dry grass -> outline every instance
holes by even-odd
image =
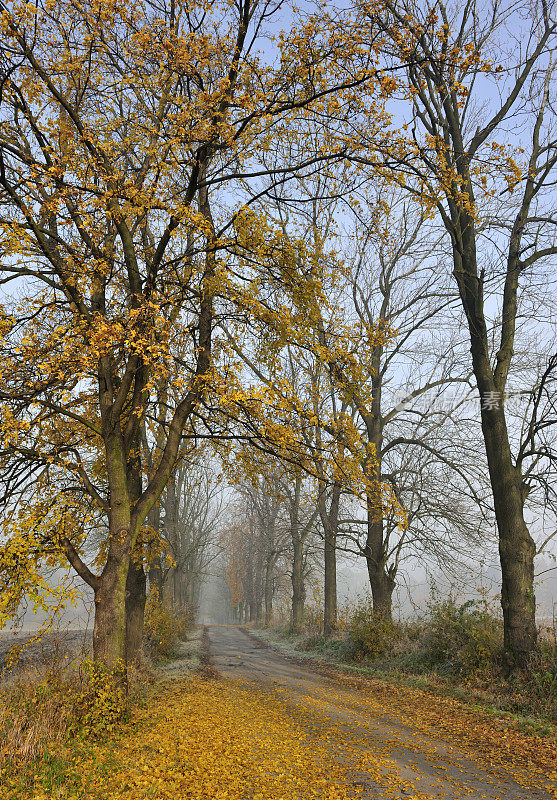
[[[0,761],[11,760],[28,761],[39,756],[56,744],[61,742],[68,734],[75,716],[74,699],[81,691],[79,671],[67,668],[63,670],[56,665],[33,669],[6,680],[0,686],[0,738],[2,745],[0,752]]]
[[[153,680],[147,667],[127,671],[126,684],[116,681],[114,671],[108,672],[88,659],[79,658],[71,662],[65,657],[52,657],[49,663],[4,678],[0,684],[0,769],[8,763],[22,765],[53,751],[71,736],[92,736],[110,732],[117,726],[127,710],[130,698],[136,695],[139,687]]]

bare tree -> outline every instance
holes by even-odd
[[[452,270],[468,325],[474,374],[480,398],[482,427],[499,536],[506,654],[510,667],[525,667],[536,646],[535,599],[533,588],[535,546],[524,517],[525,490],[522,466],[512,451],[504,399],[516,341],[518,307],[528,290],[528,277],[536,266],[557,252],[549,195],[557,160],[553,106],[549,101],[553,75],[552,55],[557,28],[549,5],[543,0],[531,6],[495,2],[488,7],[472,1],[463,5],[407,0],[397,4],[387,0],[380,11],[362,4],[363,17],[385,33],[385,66],[399,70],[400,88],[413,113],[404,119],[409,133],[393,132],[397,149],[385,148],[383,163],[396,172],[398,180],[421,202],[438,213],[449,236],[452,253]],[[509,230],[503,242],[501,228],[491,240],[501,256],[486,264],[485,249],[490,233],[482,237],[481,217],[493,207],[493,198],[514,191],[514,209]],[[490,309],[499,303],[497,336],[492,339]],[[522,144],[528,152],[520,168],[517,145]],[[508,133],[513,126],[518,136]],[[492,102],[485,101],[490,91]]]

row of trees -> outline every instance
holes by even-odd
[[[350,342],[343,342],[343,357],[358,354],[347,382],[348,362],[340,375],[323,368],[322,351],[316,342],[297,347],[291,340],[268,374],[263,373],[263,358],[242,357],[244,365],[266,389],[267,413],[260,412],[260,430],[251,432],[259,454],[241,448],[227,456],[229,479],[239,487],[239,501],[227,545],[232,603],[241,619],[270,620],[274,590],[284,592],[285,575],[291,577],[291,621],[296,630],[302,625],[306,577],[320,573],[324,592],[324,631],[329,634],[336,627],[336,553],[347,553],[365,558],[375,613],[391,616],[393,595],[407,559],[417,559],[460,577],[491,557],[497,539],[488,475],[472,444],[481,436],[477,401],[469,366],[466,336],[458,321],[457,298],[444,283],[444,266],[427,258],[438,246],[438,231],[419,220],[410,228],[406,213],[398,213],[398,227],[393,220],[388,241],[365,234],[365,254],[357,248],[351,270],[345,275],[343,315],[351,312]],[[524,451],[534,417],[549,429],[552,421],[553,365],[535,341],[527,340],[530,352],[519,352],[518,368],[512,373],[514,393],[507,402],[507,412],[517,449]],[[546,546],[554,528],[554,509],[548,487],[553,477],[545,462],[531,460],[528,509],[540,519],[547,515],[547,537],[539,528],[539,548]],[[364,307],[370,327],[379,306],[381,318],[397,328],[396,337],[368,340],[356,326]],[[370,428],[377,438],[372,439],[374,476],[380,479],[367,485],[362,470],[370,443]],[[363,257],[381,268],[366,273],[366,284],[360,283]],[[338,337],[341,327],[337,316],[324,327]],[[543,444],[549,461],[554,440],[548,435]],[[407,295],[411,278],[415,278],[410,301]],[[374,358],[374,366],[360,372]]]
[[[210,498],[197,495],[194,468],[208,442],[219,455],[230,480],[243,486],[249,522],[230,526],[230,572],[233,596],[271,613],[272,589],[287,534],[290,539],[293,625],[303,619],[306,542],[317,521],[323,536],[326,632],[336,625],[336,552],[340,542],[365,558],[376,612],[389,615],[401,554],[407,545],[453,558],[496,526],[502,573],[502,601],[509,666],[523,667],[536,647],[533,538],[527,522],[552,524],[555,406],[551,282],[547,274],[556,246],[551,192],[557,155],[551,94],[556,26],[545,0],[531,10],[510,5],[373,2],[300,14],[272,1],[119,4],[65,1],[33,5],[2,4],[0,183],[3,288],[0,382],[1,470],[4,490],[3,613],[14,614],[22,594],[39,591],[44,563],[68,563],[95,592],[94,656],[109,663],[137,657],[147,582],[171,587],[175,600],[194,599],[191,559],[210,550],[191,542],[214,526]],[[459,396],[447,402],[455,387],[468,387],[479,399],[479,414]],[[514,423],[506,393],[527,398]],[[478,452],[483,439],[488,471]]]

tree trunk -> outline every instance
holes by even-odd
[[[108,551],[106,563],[95,585],[95,615],[93,633],[93,655],[95,660],[111,664],[125,662],[126,606],[126,582],[136,531],[132,528],[131,511],[133,495],[129,494],[128,471],[122,437],[119,428],[112,426],[103,432],[106,451],[106,464],[110,494]],[[134,481],[131,490],[135,493],[136,485]]]
[[[168,572],[163,591],[165,603],[169,605],[177,605],[176,591],[177,585],[177,565],[179,561],[177,522],[176,474],[172,474],[167,484],[164,505],[165,514],[164,519],[165,536],[170,548],[170,553],[173,563]]]
[[[149,586],[150,591],[157,589],[160,599],[162,596],[163,576],[162,571],[160,554],[157,552],[150,561],[148,566]],[[155,550],[158,550],[158,538],[160,535],[160,503],[157,502],[150,511],[147,520],[149,525],[155,532]]]
[[[368,573],[372,595],[374,612],[388,619],[392,619],[392,597],[396,583],[394,576],[386,567],[385,543],[383,537],[383,519],[377,518],[378,510],[369,507],[368,512],[368,532],[365,550]]]
[[[304,607],[305,595],[303,569],[303,545],[300,539],[295,539],[293,543],[292,585],[293,592],[292,595],[292,630],[297,633],[302,628],[304,615]]]
[[[163,579],[162,594],[161,599],[164,604],[170,606],[173,604],[173,590],[174,582],[173,578],[174,572],[174,566],[168,568],[165,575]]]
[[[126,618],[124,651],[126,664],[131,665],[139,660],[142,644],[146,595],[146,577],[143,564],[144,552],[139,530],[129,562],[126,581],[125,604],[125,614]],[[127,474],[128,495],[130,500],[130,505],[138,501],[142,492],[142,465],[140,455],[140,437],[138,432],[135,443],[131,451]]]
[[[182,575],[179,569],[175,569],[173,577],[173,591],[174,603],[175,607],[179,608],[183,608],[182,587]]]
[[[148,567],[149,591],[156,590],[159,594],[159,598],[162,594],[162,571],[159,557],[154,557]]]
[[[263,548],[258,547],[257,551],[255,568],[254,585],[255,615],[255,621],[260,624],[262,620],[262,615],[264,595],[264,586],[265,574]]]
[[[535,616],[534,573],[535,546],[524,519],[524,500],[521,471],[514,466],[510,445],[503,402],[506,385],[506,369],[499,369],[499,362],[509,365],[514,343],[514,332],[508,333],[497,355],[498,367],[493,371],[489,354],[489,340],[483,305],[483,280],[478,277],[474,221],[470,216],[460,230],[460,237],[453,237],[454,272],[469,327],[473,368],[480,396],[482,430],[486,452],[499,538],[499,549],[502,577],[501,601],[504,620],[504,645],[508,669],[525,668],[537,647],[537,634]],[[516,287],[505,303],[504,313],[511,319],[516,313]]]
[[[143,565],[142,548],[136,548],[140,553],[134,552],[128,571],[125,596],[126,620],[125,659],[127,665],[138,662],[141,650],[143,634],[145,606],[146,600],[146,577]]]
[[[378,570],[368,559],[368,573],[372,592],[373,608],[374,613],[388,620],[392,620],[392,598],[395,586],[395,580],[384,570]]]
[[[493,494],[495,512],[499,535],[499,550],[502,574],[502,588],[501,599],[504,621],[504,642],[507,664],[510,669],[527,667],[531,655],[537,646],[537,632],[535,620],[534,567],[535,545],[524,520],[523,505],[522,475],[513,465],[503,407],[489,409],[485,400],[482,404],[482,424]]]
[[[334,483],[332,493],[330,507],[327,512],[324,496],[322,501],[321,518],[324,529],[324,605],[323,632],[325,636],[330,636],[337,627],[337,577],[336,548],[340,494],[340,485]]]
[[[325,636],[330,636],[337,627],[337,615],[336,548],[336,533],[329,532],[325,537],[324,548],[324,603],[323,632]]]
[[[265,574],[264,599],[265,603],[265,619],[264,624],[267,629],[272,623],[273,610],[272,606],[273,602],[273,582],[272,573],[274,562],[272,553],[267,559]]]
[[[94,660],[112,664],[116,662],[125,663],[125,635],[126,629],[125,618],[125,598],[127,571],[127,563],[123,560],[118,563],[109,561],[104,569],[95,592],[95,609],[93,633],[93,654]]]
[[[367,494],[367,532],[365,554],[373,604],[374,613],[387,619],[392,619],[392,598],[396,583],[396,561],[388,568],[387,563],[389,555],[389,537],[385,530],[381,500],[373,491]],[[382,374],[380,368],[384,345],[380,344],[375,348],[373,357],[372,400],[372,413],[366,424],[370,448],[365,469],[371,468],[372,482],[374,471],[377,482],[382,480],[383,432],[383,419],[381,411],[382,393]]]

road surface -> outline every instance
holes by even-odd
[[[266,691],[281,703],[285,711],[306,728],[306,740],[329,740],[338,760],[355,789],[355,796],[376,800],[387,797],[426,800],[466,798],[470,800],[547,800],[553,796],[546,755],[536,764],[536,752],[527,736],[497,726],[497,721],[481,719],[477,726],[475,714],[450,700],[429,697],[423,693],[377,681],[359,683],[331,674],[323,674],[312,666],[283,655],[236,627],[211,626],[207,628],[210,656],[213,666],[224,679],[254,686],[254,691]],[[513,746],[513,736],[522,737],[516,740],[520,745]]]

